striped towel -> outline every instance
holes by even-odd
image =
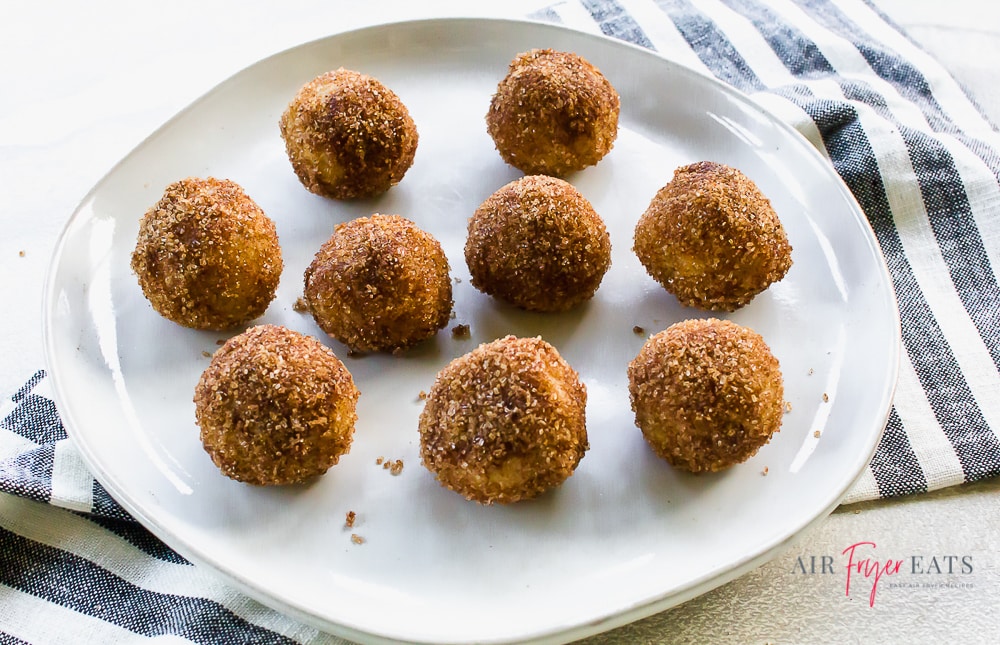
[[[898,389],[884,437],[870,465],[844,503],[925,491],[1000,474],[1000,295],[995,272],[1000,262],[1000,137],[946,71],[862,0],[566,0],[531,16],[633,42],[735,86],[799,131],[829,158],[868,216],[891,272],[900,308],[903,349]],[[65,432],[49,393],[45,371],[39,371],[0,408],[0,491],[19,496],[0,507],[0,643],[92,641],[113,643],[166,635],[192,642],[341,643],[252,602],[191,565],[138,526],[90,475]],[[79,511],[67,514],[27,499]]]

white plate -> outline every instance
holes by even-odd
[[[771,558],[795,535],[830,512],[870,459],[887,416],[897,367],[898,321],[890,280],[865,218],[829,164],[801,137],[735,91],[642,50],[610,39],[528,22],[459,19],[392,24],[334,36],[267,58],[226,81],[154,133],[105,177],[72,215],[55,254],[45,296],[46,348],[60,411],[93,474],[136,518],[168,544],[267,604],[349,639],[443,642],[566,641],[620,625],[705,592]],[[286,264],[277,296],[261,322],[279,323],[325,340],[344,358],[362,393],[354,446],[336,467],[310,486],[265,490],[229,481],[218,472],[200,446],[193,413],[192,390],[222,334],[186,330],[157,316],[144,299],[128,266],[139,218],[169,182],[189,175],[227,177],[239,182],[276,222]],[[681,307],[646,275],[630,250],[634,225],[651,198],[679,165],[707,158],[741,168],[770,196],[793,244],[794,265],[786,278],[730,318],[763,334],[781,363],[791,410],[776,438],[750,461],[719,475],[695,476],[680,474],[653,456],[634,426],[624,370],[644,342],[634,325],[653,333],[680,319],[707,315]],[[613,264],[593,302],[567,315],[530,315],[499,304],[471,288],[462,252],[467,218],[485,197],[520,174],[500,161],[483,122],[491,95],[514,54],[534,46],[579,52],[600,68],[622,95],[621,131],[614,149],[601,163],[570,178],[607,222],[613,246]],[[428,390],[439,367],[478,344],[508,333],[544,336],[579,371],[589,391],[588,419],[591,447],[575,474],[557,492],[509,507],[480,507],[439,486],[418,460],[419,391]],[[447,330],[404,356],[351,357],[292,306],[302,289],[302,271],[338,222],[374,212],[398,213],[411,218],[442,241],[455,278],[456,323],[471,324],[472,340],[455,339]],[[375,201],[341,203],[314,196],[300,186],[286,159],[276,122],[300,84],[340,65],[372,74],[395,90],[411,111],[421,135],[415,163],[399,185]],[[405,460],[399,477],[376,465],[377,456]],[[349,509],[359,517],[353,530],[343,527]]]

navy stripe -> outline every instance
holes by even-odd
[[[769,46],[777,57],[794,77],[809,80],[835,76],[835,70],[819,49],[818,46],[793,25],[784,22],[768,5],[742,0],[721,0],[733,10],[742,14],[757,30],[762,38]],[[813,91],[803,81],[775,87],[768,87],[763,90],[783,97],[800,107],[815,98]]]
[[[67,438],[67,434],[55,406],[54,402],[47,398],[29,393],[20,398],[16,406],[7,417],[0,421],[0,426],[38,444],[51,443]]]
[[[802,32],[793,25],[787,23],[774,11],[768,5],[744,0],[722,0],[725,4],[751,22],[776,55],[794,76],[807,79],[826,77],[835,74],[835,70],[815,43],[804,36]]]
[[[246,621],[218,603],[200,598],[158,593],[141,588],[122,579],[105,569],[79,556],[29,540],[0,527],[0,583],[45,600],[148,637],[170,634],[204,644],[228,645],[234,643],[294,644],[292,640]]]
[[[100,517],[95,515],[79,514],[80,516],[113,533],[153,558],[169,563],[185,565],[190,563],[133,520],[123,520]]]
[[[932,229],[950,273],[952,281],[967,313],[977,329],[995,365],[1000,370],[1000,287],[994,274],[981,236],[976,224],[961,177],[949,152],[940,143],[924,134],[908,128],[899,128],[911,153],[913,165],[918,169],[918,183]]]
[[[625,10],[616,0],[580,0],[581,4],[590,14],[605,35],[629,42],[653,50],[653,45],[639,24]]]
[[[818,126],[837,169],[867,214],[889,267],[900,308],[903,341],[935,416],[955,450],[967,482],[1000,473],[1000,445],[995,434],[989,428],[921,291],[906,257],[888,205],[885,190],[875,157],[853,107],[839,102],[817,101],[805,106]]]
[[[556,23],[561,23],[562,21],[558,13],[550,6],[538,10],[528,15],[528,18],[536,20],[541,20]]]
[[[808,3],[803,9],[815,12],[814,18],[831,30],[838,31],[842,37],[854,42],[874,73],[894,86],[901,95],[921,109],[933,131],[948,133],[979,157],[1000,182],[1000,153],[987,143],[968,135],[956,126],[934,97],[927,79],[906,60],[869,37],[865,40],[863,30],[840,13],[835,7],[827,5],[817,6]],[[722,0],[732,9],[749,19],[792,74],[806,79],[836,76],[836,71],[815,43],[793,26],[783,22],[782,18],[765,4],[744,0]]]
[[[996,303],[1000,303],[1000,286],[990,268],[990,262],[973,216],[963,183],[949,152],[934,138],[899,123],[888,109],[883,98],[866,85],[859,83],[844,83],[843,88],[847,99],[870,105],[881,116],[897,128],[907,148],[931,227],[949,271],[956,292],[990,354],[995,366],[1000,370],[1000,314]]]
[[[875,74],[892,85],[906,98],[917,106],[929,118],[934,130],[942,130],[955,133],[959,132],[936,100],[926,79],[910,61],[901,57],[881,42],[873,38],[866,30],[829,3],[800,3],[800,7],[828,31],[847,41],[857,49]]]
[[[927,492],[927,480],[911,445],[895,406],[891,408],[887,424],[875,454],[870,464],[871,471],[876,481],[880,497],[889,497],[918,492]]]
[[[30,645],[30,644],[5,632],[0,631],[0,645]]]
[[[719,29],[712,20],[686,0],[657,0],[658,5],[667,15],[695,53],[712,72],[719,79],[745,92],[751,92],[766,89],[763,84],[733,45]]]
[[[37,501],[49,502],[51,498],[52,469],[54,461],[54,445],[45,445],[15,456],[0,463],[0,492],[9,493]]]
[[[103,517],[128,521],[135,521],[111,496],[95,479],[92,489],[92,504],[91,513]]]
[[[805,3],[803,9],[810,12],[816,21],[827,29],[852,42],[876,75],[889,83],[906,99],[918,107],[927,118],[932,131],[950,134],[986,162],[995,176],[1000,180],[1000,151],[994,150],[989,144],[968,135],[958,127],[934,96],[927,78],[908,60],[865,31],[864,27],[854,22],[833,5],[828,3]]]
[[[46,375],[45,370],[39,370],[11,397],[14,403],[19,403],[24,397],[28,395],[31,391]]]

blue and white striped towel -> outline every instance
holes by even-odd
[[[868,216],[892,275],[901,313],[903,349],[899,383],[888,426],[873,461],[844,502],[921,492],[1000,474],[1000,209],[1000,135],[941,66],[862,0],[566,0],[532,16],[639,44],[733,85],[797,129],[829,158]],[[90,476],[65,432],[50,396],[44,371],[39,371],[0,408],[0,491],[27,499],[11,501],[17,512],[0,517],[0,643],[85,641],[110,643],[168,634],[192,642],[341,642],[257,605],[189,564],[138,526]],[[81,512],[43,515],[39,501]]]

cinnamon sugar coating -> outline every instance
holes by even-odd
[[[506,504],[534,497],[563,483],[573,472],[589,447],[585,420],[586,391],[577,374],[551,345],[539,338],[517,338],[509,336],[486,344],[454,360],[440,371],[429,393],[419,421],[422,463],[435,475],[441,484],[471,500],[484,504]]]
[[[283,266],[282,257],[274,224],[240,186],[230,180],[192,177],[168,185],[159,201],[141,217],[136,246],[131,257],[131,267],[144,294],[156,311],[166,318],[186,327],[210,330],[224,330],[244,324],[262,315],[274,297]]]
[[[453,303],[448,261],[438,241],[409,220],[397,215],[376,214],[338,225],[332,235],[322,246],[304,274],[304,299],[316,322],[327,333],[357,352],[402,350],[430,337],[448,324]]]
[[[614,88],[595,66],[576,54],[545,49],[534,49],[516,56],[510,64],[508,74],[501,80],[493,97],[486,117],[487,129],[504,161],[528,174],[543,174],[562,176],[598,163],[611,149],[617,136],[620,100]]]
[[[350,450],[356,418],[356,406],[359,393],[348,370],[330,349],[315,339],[280,326],[263,325],[253,327],[229,340],[217,351],[195,387],[196,417],[203,446],[213,461],[226,476],[239,481],[257,485],[276,485],[302,483],[324,473]]]
[[[658,191],[636,226],[634,236],[634,251],[650,275],[683,304],[708,310],[733,311],[748,304],[754,297],[785,276],[792,263],[791,248],[784,229],[770,202],[753,182],[738,170],[718,163],[705,161],[678,168],[670,182]]]
[[[312,192],[337,199],[365,198],[381,194],[400,181],[413,162],[418,142],[417,129],[406,107],[395,93],[371,76],[341,68],[324,74],[303,85],[280,118],[279,126],[292,167],[305,187]]]
[[[682,321],[651,337],[628,367],[630,400],[638,426],[654,452],[674,466],[691,472],[718,471],[750,459],[780,428],[784,410],[782,378],[778,362],[761,336],[754,331],[731,322],[715,319]]]
[[[610,239],[604,223],[588,201],[568,182],[552,177],[537,175],[524,177],[500,188],[478,207],[470,221],[465,249],[465,255],[474,286],[482,292],[528,310],[546,312],[565,311],[589,299],[594,295],[611,263]]]

